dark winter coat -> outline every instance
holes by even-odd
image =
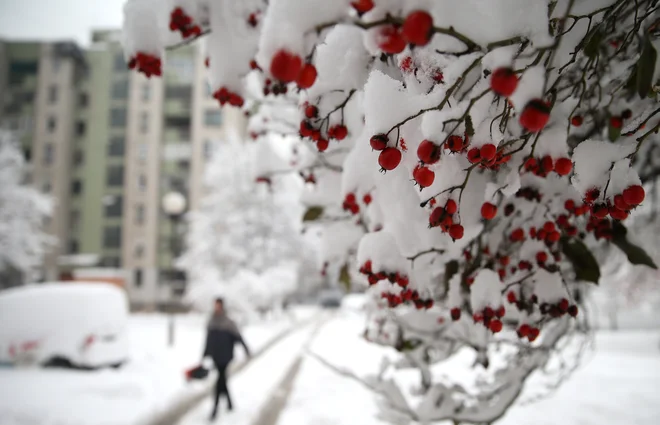
[[[234,345],[238,343],[242,344],[248,356],[250,355],[249,350],[242,337],[235,323],[224,314],[212,316],[208,325],[206,341],[204,353],[204,357],[208,356],[211,357],[216,365],[226,365],[233,359]]]

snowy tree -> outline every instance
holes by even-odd
[[[187,270],[193,285],[192,293],[203,293],[202,300],[209,304],[209,296],[223,293],[247,309],[249,305],[262,311],[280,303],[286,295],[294,290],[297,283],[297,277],[294,272],[284,272],[283,268],[294,269],[301,249],[300,226],[301,206],[296,195],[297,180],[284,175],[281,179],[266,179],[259,176],[259,168],[276,166],[277,155],[273,150],[260,148],[252,142],[243,142],[232,136],[229,140],[219,143],[207,167],[205,177],[205,195],[198,210],[190,213],[190,230],[187,236],[187,249],[180,261]]]
[[[398,423],[452,420],[456,423],[493,423],[520,397],[525,382],[536,372],[551,371],[561,381],[567,370],[550,367],[555,356],[589,328],[584,314],[580,314],[586,288],[600,280],[601,270],[593,251],[622,249],[630,263],[656,267],[651,258],[627,237],[627,220],[645,200],[647,185],[658,179],[660,164],[657,53],[660,16],[656,0],[503,0],[435,0],[286,0],[227,2],[196,0],[129,0],[125,6],[124,45],[130,67],[149,76],[160,76],[166,50],[207,35],[211,83],[218,103],[244,108],[261,127],[253,134],[258,140],[268,133],[298,133],[301,160],[290,166],[316,187],[305,196],[306,220],[324,224],[324,270],[342,278],[360,279],[380,296],[384,334],[369,338],[395,347],[403,353],[400,365],[420,369],[422,380],[416,391],[405,391],[384,375],[362,381],[384,397],[387,417]],[[467,349],[475,354],[474,385],[434,379],[430,368]],[[264,104],[277,102],[298,105],[298,118],[295,123]],[[254,80],[261,82],[259,97],[252,99]]]
[[[0,276],[5,275],[0,285],[11,283],[9,276],[17,273],[23,279],[42,264],[42,258],[55,240],[44,232],[44,221],[52,212],[52,203],[50,198],[24,183],[26,168],[24,159],[14,134],[8,131],[0,129]]]

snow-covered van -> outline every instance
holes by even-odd
[[[18,366],[27,364],[47,366],[58,366],[91,369],[110,366],[117,367],[128,359],[127,323],[128,319],[128,304],[124,291],[113,284],[94,282],[53,282],[13,288],[0,292],[0,365]]]

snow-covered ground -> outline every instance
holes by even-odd
[[[62,370],[22,369],[0,369],[0,425],[83,425],[98,424],[126,425],[140,423],[171,405],[174,400],[199,383],[185,383],[184,370],[198,363],[202,354],[204,340],[205,318],[197,315],[179,315],[176,319],[175,347],[167,347],[167,317],[162,315],[135,315],[130,318],[129,331],[131,361],[120,369],[85,372]],[[274,337],[292,326],[294,322],[311,317],[315,312],[311,309],[296,309],[291,316],[246,326],[243,330],[244,338],[254,352]],[[244,353],[237,347],[235,359],[239,362],[244,359]]]

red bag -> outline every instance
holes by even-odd
[[[185,376],[188,381],[193,380],[198,380],[205,379],[208,375],[209,371],[201,365],[199,365],[185,371]]]

